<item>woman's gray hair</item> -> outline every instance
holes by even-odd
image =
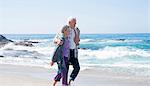
[[[69,29],[69,27],[70,26],[66,25],[62,27],[64,28],[61,29],[61,33],[64,33],[64,30]]]

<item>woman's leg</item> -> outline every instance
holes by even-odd
[[[58,73],[55,77],[53,82],[52,85],[53,86],[55,86],[58,81],[60,81],[61,77],[61,73]]]
[[[55,86],[57,82],[57,81],[54,80],[52,86]]]
[[[60,81],[61,77],[62,79],[62,86],[68,86],[68,72],[69,66],[68,61],[68,57],[64,57],[63,61],[64,59],[62,66],[63,64],[63,70],[62,68],[61,70],[62,67],[59,67],[58,65],[58,70],[59,70],[57,74],[54,79],[53,86],[55,86],[58,81]]]
[[[68,86],[68,71],[69,67],[68,62],[68,57],[64,57],[64,65],[65,63],[64,67],[65,66],[63,71],[62,72],[62,82],[63,86]]]
[[[61,77],[61,72],[59,71],[61,71],[58,63],[57,62],[58,66],[58,70],[57,74],[54,79],[52,86],[55,86],[58,81],[60,81],[60,80],[62,76]]]

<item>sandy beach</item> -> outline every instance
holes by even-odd
[[[52,81],[54,76],[55,76],[57,70],[52,69],[48,69],[37,67],[20,66],[12,65],[4,65],[0,64],[0,86],[51,86]],[[108,71],[92,69],[88,69],[80,72],[78,77],[77,77],[75,82],[72,83],[72,86],[149,86],[150,82],[150,78],[131,76],[114,73]],[[59,82],[57,86],[61,86],[61,82],[60,84]]]
[[[71,75],[73,80],[76,76],[75,81],[71,81],[71,86],[150,86],[150,0],[82,0],[0,0],[0,86],[52,86],[54,78],[57,74],[59,65],[61,66],[60,68],[66,69],[67,64],[69,64],[68,83]],[[66,75],[64,70],[63,77],[65,77],[63,84],[67,84]],[[62,80],[55,85],[57,86],[62,86]],[[52,67],[50,62],[56,62]],[[75,69],[73,74],[71,74],[74,66],[74,70]],[[80,69],[79,73],[76,78],[79,69]]]

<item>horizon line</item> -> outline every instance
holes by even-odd
[[[6,34],[10,35],[8,34],[12,35],[10,34],[22,35],[20,34],[25,35],[31,35],[29,34],[38,35],[42,35],[47,34],[45,35],[50,34],[58,34],[56,33],[0,33],[0,35],[8,35]],[[137,32],[133,33],[79,33],[82,34],[150,34],[150,32],[144,33]]]

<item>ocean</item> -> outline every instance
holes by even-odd
[[[117,72],[121,72],[133,75],[137,75],[150,77],[150,33],[141,33],[135,34],[137,33],[133,34],[81,34],[81,39],[80,43],[79,56],[78,58],[81,66],[81,70],[96,68],[107,69]],[[1,48],[0,49],[0,55],[5,57],[0,57],[0,64],[25,65],[23,66],[35,66],[39,67],[50,68],[49,63],[50,65],[51,58],[53,53],[56,46],[53,43],[53,39],[55,35],[56,34],[3,34],[3,36],[14,41],[18,42],[26,40],[29,41],[38,42],[40,43],[33,43],[34,46],[32,47],[17,45],[12,44],[14,43],[10,43]],[[51,68],[57,68],[57,64],[55,66]]]

